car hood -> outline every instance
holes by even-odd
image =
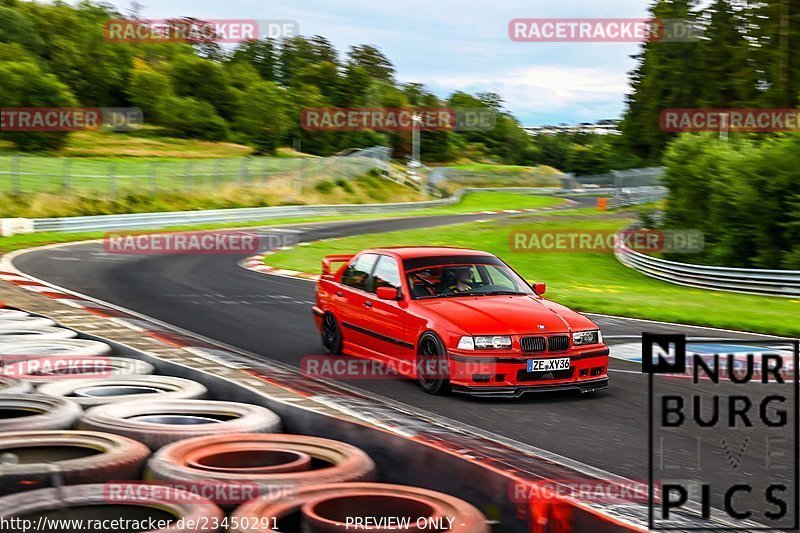
[[[498,296],[459,297],[424,300],[417,300],[421,307],[450,322],[462,330],[461,334],[472,335],[488,335],[509,334],[513,335],[562,333],[598,328],[592,321],[566,307],[550,301],[530,296]]]

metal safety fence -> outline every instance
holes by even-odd
[[[796,298],[800,297],[800,270],[777,270],[736,268],[691,264],[671,261],[637,252],[621,244],[615,252],[617,259],[624,265],[634,269],[649,277],[676,284],[706,289],[752,294]]]
[[[344,154],[326,158],[252,157],[209,159],[155,159],[139,158],[121,159],[45,157],[16,154],[9,156],[0,156],[0,192],[18,195],[41,193],[62,194],[74,193],[96,197],[115,199],[127,194],[154,195],[162,193],[180,193],[216,189],[225,185],[251,187],[281,185],[290,190],[295,190],[304,185],[312,185],[324,179],[350,179],[366,173],[389,159],[390,153],[384,146],[350,151]]]

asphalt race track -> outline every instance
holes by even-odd
[[[297,366],[303,356],[321,354],[318,334],[313,324],[310,307],[314,299],[314,284],[308,281],[265,275],[243,269],[236,263],[242,258],[228,255],[109,255],[96,243],[51,248],[24,254],[13,260],[16,267],[23,272],[62,287],[121,306],[262,356]],[[583,396],[572,393],[529,395],[518,400],[481,400],[455,396],[436,397],[425,394],[413,382],[401,380],[353,381],[349,384],[373,394],[432,412],[638,481],[647,480],[647,380],[636,363],[612,359],[609,390]],[[305,224],[284,227],[301,241],[434,226],[487,218],[484,214]],[[696,337],[748,337],[744,335],[710,329],[660,324],[630,319],[588,315],[601,325],[605,336],[637,336],[643,331],[683,332]],[[744,475],[762,476],[763,451],[754,446],[745,449],[741,462]],[[697,431],[682,443],[691,450],[696,437],[713,442],[713,435]],[[675,380],[663,386],[684,390],[688,382]],[[704,470],[701,478],[712,482],[720,473]],[[684,466],[690,469],[694,461],[689,455]],[[789,464],[791,452],[781,459]]]

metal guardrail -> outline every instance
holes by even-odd
[[[620,245],[615,252],[617,259],[624,265],[634,269],[650,277],[675,284],[713,290],[772,296],[800,298],[800,271],[733,268],[692,264],[676,262],[654,257],[632,250],[624,245]]]

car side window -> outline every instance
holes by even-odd
[[[372,292],[375,292],[378,287],[391,287],[400,290],[401,286],[399,267],[398,263],[393,257],[385,256],[381,256],[373,274],[373,281]]]
[[[348,266],[342,276],[341,283],[354,288],[367,291],[370,277],[373,267],[378,257],[376,254],[364,254],[358,258]]]

